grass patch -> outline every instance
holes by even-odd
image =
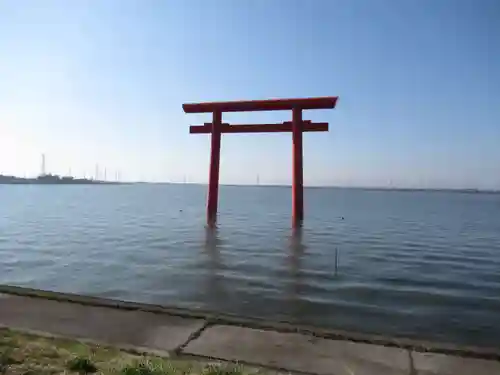
[[[271,375],[279,373],[261,369],[224,363],[192,360],[166,358],[150,355],[141,355],[129,353],[110,346],[87,344],[75,340],[43,337],[18,332],[6,329],[0,329],[0,375],[54,375],[58,374],[71,375],[89,374],[108,375]]]
[[[67,363],[67,367],[70,371],[77,372],[83,374],[94,373],[98,371],[97,367],[90,359],[81,357],[76,357],[71,360]]]
[[[121,371],[121,375],[177,375],[179,370],[169,364],[163,363],[156,363],[153,361],[141,361],[133,365],[125,366]]]
[[[218,364],[208,364],[204,369],[202,375],[242,375],[243,373],[242,369],[241,367],[236,365]]]
[[[12,348],[6,347],[8,348],[1,348],[0,351],[0,374],[5,374],[9,366],[16,364],[22,363],[22,360],[15,358],[13,354],[14,350]]]

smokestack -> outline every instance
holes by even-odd
[[[41,176],[47,175],[46,174],[46,169],[45,158],[45,154],[42,154],[41,157],[41,174],[40,172]]]

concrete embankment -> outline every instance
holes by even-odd
[[[294,372],[318,374],[418,374],[467,375],[500,374],[500,350],[494,349],[463,347],[401,339],[325,330],[282,323],[273,323],[255,319],[248,319],[194,310],[181,309],[52,292],[9,286],[0,286],[0,326],[46,335],[71,337],[85,341],[109,344],[128,350],[154,353],[166,356],[188,356],[233,361]]]

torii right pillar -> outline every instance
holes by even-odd
[[[302,140],[303,136],[302,115],[302,108],[294,108],[292,111],[292,131],[293,153],[293,170],[292,193],[292,222],[294,227],[301,225],[304,218],[303,186],[303,144]]]

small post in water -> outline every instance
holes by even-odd
[[[338,266],[338,248],[335,248],[335,276],[337,276]]]

